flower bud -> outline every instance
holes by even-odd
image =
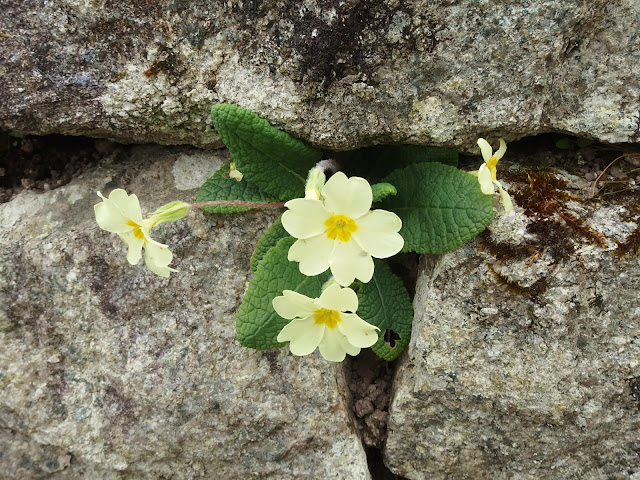
[[[147,220],[149,230],[154,227],[162,223],[178,220],[185,216],[190,208],[190,204],[180,201],[173,201],[159,208],[154,212],[150,216]]]

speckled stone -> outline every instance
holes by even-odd
[[[631,196],[607,202],[586,201],[590,183],[562,172],[552,177],[567,182],[558,192],[570,193],[570,197],[543,193],[544,174],[534,174],[526,183],[506,182],[520,205],[508,216],[499,208],[489,233],[444,256],[425,256],[422,260],[415,302],[416,314],[411,343],[397,370],[390,412],[384,462],[395,472],[411,480],[488,478],[493,479],[634,479],[640,477],[640,259],[628,256],[620,258],[613,253],[619,242],[624,243],[637,226],[626,217],[638,199]]]
[[[640,12],[636,0],[601,0],[465,1],[399,0],[256,1],[226,2],[171,0],[166,2],[121,0],[89,2],[82,0],[31,2],[4,0],[0,15],[0,44],[6,53],[0,66],[0,127],[41,134],[56,132],[115,138],[123,141],[212,146],[220,142],[210,125],[209,108],[216,102],[234,103],[251,109],[281,128],[319,146],[336,149],[395,142],[444,145],[472,151],[477,137],[514,139],[550,131],[563,131],[608,142],[639,142],[640,138]]]
[[[175,256],[173,266],[180,271],[167,280],[153,275],[143,265],[131,266],[125,261],[126,247],[116,236],[98,229],[93,212],[97,189],[106,194],[118,187],[137,194],[146,213],[172,200],[194,201],[196,180],[212,174],[227,158],[217,152],[207,154],[184,148],[136,147],[128,159],[107,161],[63,187],[45,193],[23,192],[10,202],[0,205],[0,470],[2,478],[23,479],[192,479],[197,478],[264,479],[369,479],[365,453],[350,419],[344,371],[315,354],[304,358],[292,357],[287,350],[260,352],[240,347],[235,340],[235,313],[247,285],[251,252],[260,234],[274,220],[276,213],[252,212],[236,215],[214,216],[193,210],[185,219],[153,229],[154,238],[169,245]]]

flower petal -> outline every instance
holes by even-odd
[[[498,188],[501,198],[501,203],[505,209],[505,213],[508,213],[513,210],[513,204],[508,192],[504,189],[499,181],[494,182]]]
[[[485,165],[487,164],[482,164],[478,171],[478,180],[480,184],[482,193],[486,195],[493,195],[495,191],[492,178],[491,177],[491,173],[490,169]]]
[[[121,233],[130,231],[134,228],[126,223],[131,220],[125,216],[120,209],[98,192],[98,195],[104,200],[94,206],[94,211],[97,223],[101,229],[113,233]]]
[[[301,273],[308,276],[314,276],[326,271],[329,266],[329,259],[334,247],[334,241],[322,234],[317,236],[306,239],[297,240],[290,248],[288,254],[288,260],[300,262],[299,267]]]
[[[355,177],[347,178],[343,172],[337,172],[327,181],[322,190],[322,195],[324,198],[324,205],[331,213],[343,214],[353,219],[359,218],[370,210],[372,201],[372,192],[369,183],[364,179],[360,177]]]
[[[142,256],[142,250],[145,240],[141,238],[136,238],[132,230],[124,233],[118,233],[118,235],[124,243],[128,245],[127,261],[132,265],[137,265],[140,260]]]
[[[334,283],[324,290],[318,300],[319,307],[342,312],[356,312],[358,307],[358,300],[357,295],[351,288],[342,288],[337,284]]]
[[[145,252],[144,257],[146,266],[154,273],[163,277],[169,277],[171,272],[176,272],[176,270],[167,266],[172,262],[173,255],[167,246],[151,239],[145,245]]]
[[[324,324],[316,324],[311,316],[301,319],[297,319],[292,321],[283,328],[277,337],[277,342],[290,342],[289,347],[292,354],[298,356],[308,355],[316,349],[322,340],[324,332],[326,328]]]
[[[404,244],[404,239],[398,232],[402,226],[402,221],[396,214],[383,210],[374,210],[359,219],[357,223],[358,229],[352,235],[361,248],[375,258],[387,258],[399,253]]]
[[[492,147],[490,145],[484,138],[480,138],[476,141],[481,150],[482,156],[484,160],[484,162],[488,162],[490,160],[493,155]]]
[[[111,233],[122,233],[127,231],[131,231],[134,227],[127,225],[128,219],[122,215],[122,214],[118,209],[112,208],[108,203],[102,202],[95,205],[94,210],[96,220],[100,228]]]
[[[336,329],[325,328],[325,333],[319,345],[319,350],[321,354],[326,360],[334,362],[339,362],[343,361],[347,353],[353,356],[357,355],[361,349],[350,344],[345,336]]]
[[[114,189],[109,195],[109,201],[119,209],[125,217],[139,224],[142,224],[142,215],[138,197],[134,194],[128,195],[124,189]]]
[[[289,201],[284,205],[289,209],[282,215],[282,224],[289,234],[298,239],[306,239],[320,234],[325,232],[327,228],[324,223],[331,215],[326,209],[321,201],[312,199],[302,198],[298,198]]]
[[[342,322],[339,322],[337,327],[346,337],[352,345],[362,348],[366,348],[375,344],[378,339],[378,328],[362,319],[357,314],[341,313]]]
[[[306,296],[290,290],[284,290],[282,296],[275,297],[272,301],[272,304],[276,312],[282,317],[286,319],[303,318],[310,316],[314,311],[318,309],[317,301]]]
[[[374,269],[374,264],[370,255],[362,250],[360,246],[354,241],[344,242],[337,240],[335,243],[335,247],[329,258],[329,264],[332,274],[338,283],[343,286],[348,286],[353,282],[355,278],[366,283],[371,280]]]
[[[497,160],[500,160],[504,155],[507,149],[506,143],[503,138],[499,139],[499,145],[500,143],[499,149],[495,152],[494,156],[495,156]]]

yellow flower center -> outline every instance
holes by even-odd
[[[130,220],[130,221],[127,222],[127,225],[133,227],[133,233],[135,238],[140,239],[144,239],[146,240],[141,226],[137,224],[137,223]]]
[[[336,327],[339,322],[341,322],[341,317],[338,311],[322,308],[321,309],[314,311],[314,316],[315,324],[322,324],[324,323],[327,327],[332,329]]]
[[[352,233],[357,231],[358,229],[356,222],[347,216],[338,214],[330,217],[325,221],[325,226],[327,227],[326,234],[329,239],[338,239],[344,242],[349,241]]]
[[[486,164],[490,171],[492,180],[497,180],[497,166],[498,160],[499,159],[494,156],[492,156],[486,163]]]

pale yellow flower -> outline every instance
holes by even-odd
[[[494,195],[496,187],[500,195],[501,202],[507,214],[513,209],[513,204],[509,195],[497,179],[497,163],[503,156],[507,149],[506,143],[503,139],[499,139],[500,146],[498,150],[494,153],[489,143],[484,138],[479,138],[477,142],[481,150],[484,161],[477,172],[477,176],[481,187],[482,192],[486,195]]]
[[[229,178],[235,179],[236,181],[240,182],[243,178],[244,175],[240,171],[236,169],[235,162],[230,162],[230,166],[228,174]]]
[[[177,271],[167,266],[172,260],[173,256],[167,245],[162,244],[152,239],[149,234],[152,227],[163,222],[163,215],[157,214],[144,221],[136,194],[128,195],[124,189],[115,189],[105,198],[100,192],[96,192],[103,201],[95,205],[94,209],[97,223],[102,229],[112,233],[116,233],[128,246],[127,260],[131,265],[136,265],[142,257],[142,251],[144,247],[144,257],[146,266],[154,273],[163,277],[169,277],[171,272]],[[175,208],[170,208],[171,214],[175,217]]]
[[[341,288],[338,284],[334,283],[324,289],[319,298],[313,299],[290,290],[285,290],[282,295],[273,299],[272,303],[276,312],[283,318],[293,320],[284,327],[277,337],[278,342],[288,342],[291,353],[298,356],[309,355],[319,347],[320,354],[328,361],[337,362],[344,360],[346,354],[356,356],[362,348],[370,347],[377,342],[379,329],[360,318],[356,313],[358,306],[357,294],[351,288]]]
[[[339,285],[348,286],[356,279],[366,283],[372,278],[374,267],[373,258],[387,258],[399,252],[405,243],[399,232],[402,225],[401,219],[395,214],[384,210],[370,210],[372,202],[372,193],[370,185],[365,179],[358,177],[347,178],[344,173],[338,172],[331,177],[321,189],[321,198],[300,198],[291,200],[284,205],[289,209],[282,215],[282,224],[289,234],[298,239],[288,251],[288,260],[299,262],[300,272],[308,276],[315,276],[329,269]]]

